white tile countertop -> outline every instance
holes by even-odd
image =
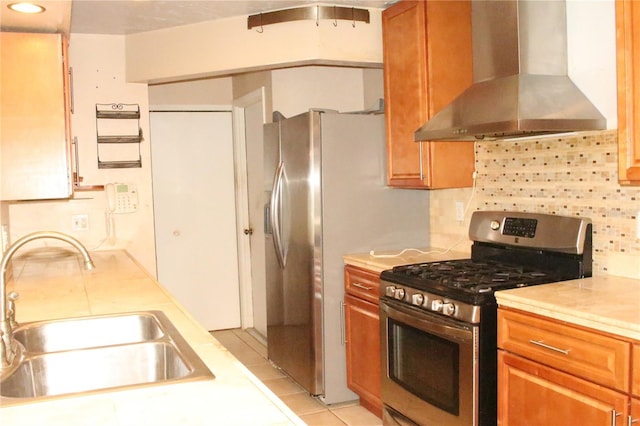
[[[0,405],[0,416],[3,424],[24,425],[72,426],[90,424],[94,426],[155,425],[304,425],[302,421],[215,339],[161,286],[154,280],[124,251],[104,251],[91,253],[96,267],[93,271],[83,271],[76,255],[63,250],[50,257],[40,256],[23,261],[14,259],[13,269],[16,280],[10,283],[8,290],[18,291],[20,295],[16,308],[18,322],[146,310],[162,310],[199,356],[215,375],[215,379],[185,383],[138,387],[130,390],[110,391],[58,397],[37,402]]]
[[[393,268],[394,266],[412,264],[427,262],[432,262],[456,259],[469,259],[471,254],[463,252],[436,248],[422,248],[418,250],[416,249],[385,251],[374,251],[373,254],[369,253],[364,253],[348,254],[343,257],[344,263],[350,265],[360,267],[375,272],[381,272],[384,270]]]
[[[495,293],[499,306],[509,307],[536,314],[633,339],[640,340],[640,280],[614,276],[599,276],[556,283],[499,291]]]

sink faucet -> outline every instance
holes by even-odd
[[[76,239],[68,235],[59,232],[51,231],[38,231],[26,235],[17,240],[11,245],[7,249],[0,263],[0,359],[1,363],[0,370],[12,366],[14,360],[19,351],[18,344],[13,340],[12,329],[15,325],[15,307],[14,302],[18,294],[7,295],[6,287],[7,287],[6,276],[9,262],[17,250],[25,244],[37,239],[48,238],[57,239],[68,243],[77,249],[83,257],[84,266],[88,271],[94,268],[93,262],[86,248]]]

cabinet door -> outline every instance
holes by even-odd
[[[17,200],[65,198],[71,196],[70,161],[70,145],[67,137],[66,102],[65,86],[66,70],[63,55],[63,42],[61,34],[37,34],[2,32],[0,36],[0,58],[2,95],[0,102],[1,118],[0,155],[1,167],[1,200]]]
[[[421,1],[402,1],[386,9],[382,14],[383,36],[383,50],[387,143],[387,173],[389,186],[412,188],[438,188],[471,186],[474,163],[474,148],[472,142],[414,142],[414,132],[434,114],[445,106],[472,83],[470,1],[427,2]]]
[[[618,99],[619,180],[621,184],[634,185],[640,185],[640,47],[640,3],[628,0],[617,0],[616,4]]]
[[[380,338],[378,306],[347,294],[345,298],[345,317],[347,360],[347,386],[359,395],[361,405],[380,417],[382,416],[380,361]]]
[[[640,397],[640,343],[634,343],[632,350],[632,364],[631,369],[632,373],[631,382],[631,391],[633,395]]]
[[[640,423],[640,399],[636,398],[632,398],[631,400],[630,413],[630,417],[628,420],[627,425],[631,425],[638,424]]]
[[[617,392],[503,351],[499,349],[498,358],[498,385],[499,389],[498,406],[498,424],[505,426],[593,425],[621,425],[626,424],[628,413],[628,398],[626,394]]]

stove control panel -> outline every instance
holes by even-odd
[[[383,282],[383,286],[381,286],[382,296],[408,304],[423,310],[432,312],[464,321],[474,323],[479,321],[479,307],[432,294],[427,292],[398,284],[392,284],[388,282]]]
[[[469,239],[474,242],[517,246],[535,249],[543,249],[549,252],[556,252],[574,254],[581,254],[592,249],[591,244],[592,225],[590,218],[537,213],[521,212],[487,211],[477,211],[472,214],[469,227]]]

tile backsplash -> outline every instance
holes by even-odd
[[[476,169],[478,173],[476,204],[477,210],[512,210],[589,217],[593,221],[594,276],[610,273],[623,274],[624,271],[611,271],[609,266],[617,264],[617,253],[635,258],[640,264],[640,241],[636,234],[636,223],[640,208],[640,187],[623,187],[618,184],[617,134],[615,130],[525,140],[494,142],[480,142],[476,144]]]
[[[619,186],[617,178],[617,131],[608,130],[507,141],[476,142],[476,188],[468,210],[508,210],[588,217],[593,221],[593,275],[613,274],[640,278],[640,240],[637,235],[637,217],[640,213],[640,187]],[[471,189],[460,190],[432,191],[430,200],[432,221],[430,229],[447,229],[449,242],[457,231],[463,236],[467,227],[445,218],[455,217],[454,200],[462,199],[472,193]],[[447,239],[440,235],[433,235],[432,244],[447,245]]]

